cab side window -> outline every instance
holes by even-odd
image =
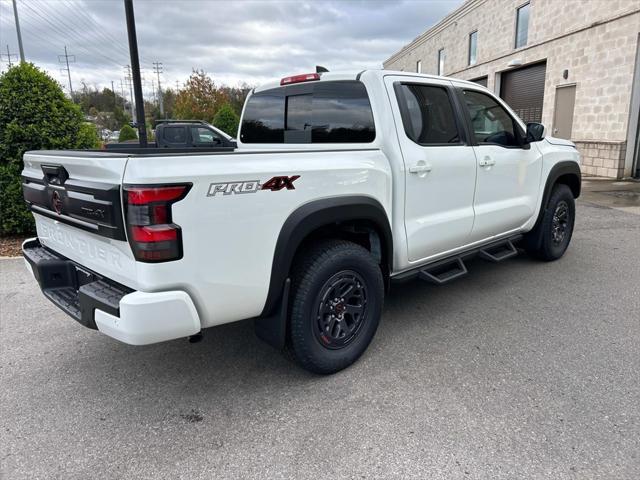
[[[452,144],[459,145],[461,141],[452,104],[447,91],[444,87],[416,84],[396,84],[395,88],[406,135],[414,142],[422,146],[433,145],[445,145]]]
[[[186,136],[186,131],[185,127],[181,126],[168,126],[163,128],[163,136],[166,142],[172,144],[180,144],[184,145],[187,141]]]
[[[480,92],[469,90],[463,92],[465,105],[469,114],[475,139],[478,144],[494,144],[509,147],[514,147],[521,146],[521,142],[522,135],[517,125],[514,120],[504,108],[495,100],[488,95]]]
[[[202,127],[191,127],[192,142],[197,145],[207,146],[219,144],[221,143],[221,139],[216,133],[209,129]]]

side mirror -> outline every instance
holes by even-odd
[[[527,142],[531,143],[532,142],[536,142],[544,139],[546,132],[544,125],[539,123],[532,123],[527,123],[526,138]]]

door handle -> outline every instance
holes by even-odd
[[[488,166],[492,166],[496,164],[495,160],[491,159],[491,158],[487,156],[480,160],[479,162],[479,166],[484,167]]]
[[[409,168],[409,172],[412,173],[416,174],[427,173],[431,171],[432,169],[431,165],[427,164],[420,163]]]

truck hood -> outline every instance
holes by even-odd
[[[576,147],[574,143],[568,140],[549,136],[546,136],[545,139],[548,142],[553,145]]]

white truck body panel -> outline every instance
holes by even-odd
[[[127,241],[107,238],[35,213],[38,237],[43,245],[77,263],[136,291],[122,306],[132,327],[119,332],[117,318],[103,312],[95,315],[99,330],[123,341],[138,344],[194,334],[198,323],[201,328],[259,316],[266,304],[276,243],[284,222],[297,208],[316,200],[351,196],[368,197],[380,203],[391,227],[393,241],[392,276],[437,259],[496,238],[532,229],[540,210],[543,190],[550,170],[559,161],[579,162],[579,155],[569,142],[533,142],[527,150],[488,145],[420,146],[406,137],[393,85],[400,80],[433,85],[456,86],[488,92],[474,84],[434,76],[370,70],[357,74],[324,74],[321,81],[358,79],[366,86],[375,123],[375,141],[361,144],[244,144],[239,135],[237,152],[142,155],[113,154],[80,156],[46,155],[36,152],[25,153],[25,176],[42,177],[41,165],[62,164],[71,178],[122,185],[193,184],[186,197],[172,205],[173,222],[182,228],[183,257],[178,260],[159,263],[137,262]],[[294,189],[278,191],[260,190],[249,194],[213,195],[212,185],[233,182],[262,181],[278,176],[299,175]],[[158,303],[169,302],[167,311],[163,315],[161,306],[140,314],[143,295],[173,291]],[[144,330],[153,329],[153,317],[162,318],[162,328],[145,336]],[[280,86],[276,84],[258,88],[256,92]],[[172,330],[171,317],[181,316]],[[522,122],[501,102],[524,129]],[[134,315],[142,318],[136,327]]]

